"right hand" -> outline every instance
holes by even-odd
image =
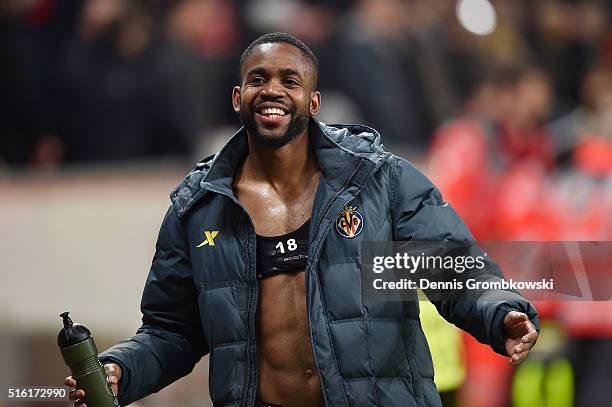
[[[118,364],[112,363],[103,365],[105,370],[113,391],[118,398],[119,382],[122,376],[122,372],[121,368]],[[70,376],[65,378],[64,384],[71,388],[75,388],[70,391],[69,396],[70,400],[75,400],[75,407],[88,407],[82,400],[85,396],[84,390],[80,389],[76,389],[77,382]]]

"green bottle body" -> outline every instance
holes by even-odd
[[[117,399],[113,393],[110,383],[108,382],[106,373],[98,358],[98,351],[92,336],[80,342],[60,349],[64,360],[66,364],[70,369],[72,376],[77,381],[77,388],[85,391],[85,396],[83,400],[89,407],[120,407]]]

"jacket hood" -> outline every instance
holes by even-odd
[[[363,183],[372,172],[379,167],[390,154],[384,150],[380,135],[375,129],[359,124],[346,125],[342,124],[328,125],[311,116],[309,131],[309,136],[323,176],[332,189],[339,190],[350,178],[353,183]],[[219,152],[199,162],[170,195],[173,204],[180,218],[209,190],[232,195],[232,184],[234,172],[243,161],[248,153],[246,130],[242,126],[230,139]]]

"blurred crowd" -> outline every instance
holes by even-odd
[[[612,241],[612,44],[609,3],[588,1],[545,1],[531,2],[531,8],[522,2],[495,2],[500,19],[496,32],[472,42],[468,48],[477,54],[462,62],[465,91],[441,123],[436,123],[428,149],[428,172],[479,240],[560,241],[589,240]],[[565,301],[539,301],[536,306],[543,322],[542,339],[529,363],[515,370],[470,338],[465,336],[462,350],[467,366],[460,399],[466,406],[505,406],[511,398],[513,406],[606,406],[612,404],[610,365],[612,350],[612,304],[608,301],[589,301],[589,293],[582,292],[582,298]],[[583,265],[591,273],[584,276],[587,286],[595,291],[597,278],[610,273],[609,254],[605,260],[583,257]]]
[[[522,150],[517,154],[536,154],[550,166],[575,160],[595,171],[603,171],[610,160],[609,138],[612,125],[612,37],[609,2],[592,0],[492,1],[497,13],[497,28],[487,36],[472,35],[458,22],[455,0],[5,0],[0,5],[0,162],[5,167],[57,167],[72,163],[136,160],[164,157],[198,158],[198,147],[226,126],[237,128],[238,122],[229,102],[230,89],[236,83],[239,54],[261,32],[290,31],[311,46],[320,59],[320,87],[323,93],[323,120],[366,123],[380,130],[386,144],[420,152],[427,148],[436,129],[453,117],[480,117],[491,123],[504,122],[506,148]],[[604,139],[583,144],[584,132]],[[530,146],[516,145],[521,136],[528,137]]]

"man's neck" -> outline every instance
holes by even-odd
[[[268,184],[280,193],[300,190],[310,183],[313,176],[318,173],[319,169],[315,156],[309,141],[309,133],[307,128],[303,133],[287,144],[279,148],[272,148],[264,146],[257,142],[254,136],[248,135],[249,152],[242,167],[240,177],[243,181]]]

